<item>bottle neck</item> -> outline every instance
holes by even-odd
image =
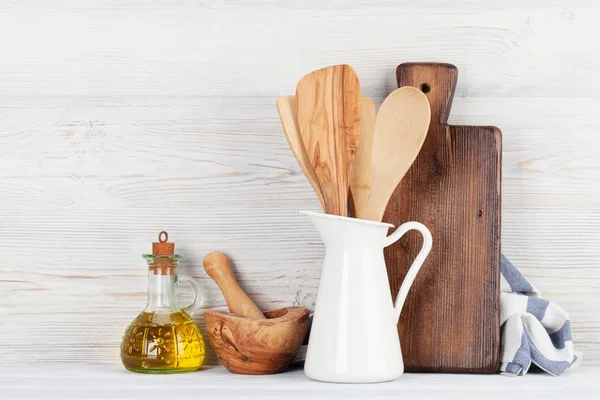
[[[176,278],[174,272],[174,268],[164,269],[154,269],[150,268],[148,278],[149,285],[148,288],[148,303],[145,311],[152,312],[169,309],[170,310],[174,308],[173,301],[173,295],[175,291],[176,283]]]

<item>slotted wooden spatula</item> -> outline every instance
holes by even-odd
[[[361,129],[362,99],[358,77],[353,69],[347,65],[338,65],[314,71],[303,77],[298,83],[296,91],[298,125],[306,153],[312,166],[323,197],[326,212],[333,215],[347,216],[349,177],[356,152]]]
[[[383,217],[388,202],[398,184],[417,156],[426,137],[430,121],[430,107],[426,96],[418,89],[411,87],[402,87],[391,93],[384,101],[378,111],[373,134],[372,153],[372,179],[369,200],[366,206],[357,208],[356,213],[357,218],[381,221]]]

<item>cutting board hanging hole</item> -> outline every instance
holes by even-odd
[[[425,83],[424,83],[420,85],[420,89],[423,93],[427,94],[426,93],[430,92],[431,89],[429,84]]]

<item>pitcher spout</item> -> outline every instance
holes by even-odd
[[[309,211],[303,211],[300,213],[309,216],[313,224],[319,233],[323,241],[327,245],[342,242],[346,245],[364,247],[379,246],[383,247],[383,243],[389,229],[394,227],[390,224],[377,222],[322,213]]]

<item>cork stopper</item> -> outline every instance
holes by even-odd
[[[168,233],[165,231],[161,231],[158,236],[158,242],[153,242],[152,247],[152,255],[173,255],[174,251],[175,243],[171,242],[168,242]]]
[[[174,255],[174,251],[175,243],[168,242],[168,233],[165,231],[161,231],[158,236],[158,242],[153,242],[152,247],[152,254],[156,257],[151,267],[155,275],[163,275],[172,274],[176,264],[173,258],[168,257]],[[167,256],[166,258],[162,258],[159,256]]]

